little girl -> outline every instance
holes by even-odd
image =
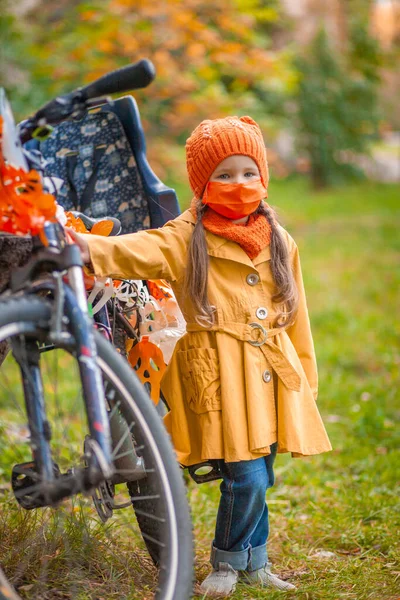
[[[266,544],[269,530],[266,490],[274,484],[273,465],[276,453],[290,452],[294,458],[332,450],[317,407],[317,369],[297,247],[290,235],[278,224],[275,213],[267,204],[268,170],[266,150],[260,128],[249,116],[202,121],[187,141],[187,170],[194,197],[190,209],[161,228],[110,238],[74,235],[84,258],[96,275],[135,279],[166,279],[170,281],[187,324],[187,334],[179,340],[162,382],[162,390],[170,409],[165,418],[180,464],[188,466],[208,460],[216,460],[223,477],[215,534],[211,550],[212,571],[201,585],[201,591],[211,597],[231,595],[238,580],[285,590],[296,588],[271,573]]]

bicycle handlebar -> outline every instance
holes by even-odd
[[[48,125],[55,125],[72,116],[78,118],[84,115],[92,100],[107,95],[117,93],[123,93],[130,90],[147,87],[153,80],[155,76],[155,69],[153,63],[147,59],[143,59],[135,63],[108,73],[83,88],[79,88],[65,95],[57,97],[46,104],[31,117],[20,124],[20,139],[22,144],[30,140],[35,130],[39,127],[44,127]]]
[[[153,63],[147,59],[143,59],[135,63],[119,69],[107,74],[80,90],[85,100],[87,100],[110,94],[126,92],[130,90],[143,88],[148,86],[153,80],[155,76],[155,69]]]

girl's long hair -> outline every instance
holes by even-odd
[[[199,199],[196,203],[196,221],[194,229],[189,245],[185,284],[185,289],[198,313],[196,320],[205,327],[211,326],[214,322],[215,307],[210,304],[207,293],[208,281],[208,270],[209,260],[206,239],[202,219],[207,207]],[[276,319],[275,326],[281,327],[294,320],[298,307],[299,296],[298,291],[291,268],[288,249],[285,240],[278,227],[277,215],[271,207],[261,202],[256,212],[265,216],[271,227],[271,239],[270,243],[271,257],[271,269],[277,292],[272,297],[272,302],[282,304],[284,308]]]
[[[201,324],[207,327],[213,325],[215,308],[210,304],[207,293],[208,281],[208,271],[209,259],[207,250],[207,246],[202,218],[208,207],[199,200],[196,203],[196,223],[190,241],[188,251],[188,257],[185,281],[185,290],[194,305],[197,312],[196,320]]]

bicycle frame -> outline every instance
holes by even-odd
[[[37,293],[41,289],[52,289],[54,297],[54,311],[50,325],[50,341],[58,347],[68,347],[74,339],[74,350],[79,366],[90,436],[89,445],[91,455],[88,467],[82,470],[82,489],[89,490],[113,475],[111,434],[101,374],[96,362],[96,349],[93,332],[93,322],[88,313],[86,294],[83,279],[81,255],[76,245],[66,245],[64,232],[58,224],[49,223],[44,227],[49,246],[37,243],[32,259],[12,275],[11,292]],[[45,490],[44,496],[28,502],[28,508],[52,504],[71,495],[74,491],[73,485],[77,478],[63,475],[63,486],[52,485],[58,475],[52,462],[49,442],[51,438],[51,432],[46,416],[39,362],[40,353],[37,342],[28,340],[23,346],[20,340],[13,342],[13,352],[21,370],[32,445],[35,474],[39,471]],[[36,276],[44,271],[51,272],[51,279],[41,283],[35,280]],[[64,316],[69,320],[71,335],[65,334],[62,330]],[[63,274],[67,274],[68,284],[63,279]]]

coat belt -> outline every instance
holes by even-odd
[[[186,324],[186,328],[187,332],[207,332],[211,331],[227,333],[236,339],[247,342],[253,345],[258,346],[273,369],[284,384],[289,390],[300,391],[301,387],[301,377],[277,344],[273,342],[273,338],[286,330],[285,326],[271,329],[265,329],[258,323],[247,324],[232,322],[225,322],[221,324],[216,324],[211,327],[205,328],[195,322]]]

